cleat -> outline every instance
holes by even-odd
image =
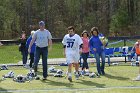
[[[77,80],[79,79],[79,74],[75,74],[76,81]]]
[[[43,77],[42,80],[44,81],[48,79]]]
[[[69,76],[68,79],[71,83],[72,81],[72,77]]]

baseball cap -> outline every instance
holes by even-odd
[[[39,24],[39,26],[44,26],[45,24],[45,22],[44,21],[40,21]]]

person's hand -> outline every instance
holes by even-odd
[[[96,48],[93,48],[94,51],[96,51]]]
[[[82,54],[82,49],[80,49],[79,52],[79,54]]]

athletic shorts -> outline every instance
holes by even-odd
[[[66,61],[68,64],[73,63],[78,63],[80,58],[80,54],[78,53],[67,53],[66,56]]]

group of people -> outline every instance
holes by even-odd
[[[104,44],[100,38],[101,36],[97,27],[92,27],[90,33],[91,33],[91,37],[89,39],[89,34],[85,29],[82,33],[81,36],[75,33],[75,28],[72,26],[70,26],[66,29],[68,30],[68,34],[65,35],[62,41],[62,42],[64,49],[64,56],[66,57],[66,61],[68,64],[68,79],[71,83],[72,81],[72,67],[74,64],[75,70],[75,78],[78,79],[79,77],[79,60],[81,55],[83,59],[82,71],[89,70],[87,59],[89,55],[89,52],[94,54],[96,61],[97,65],[97,69],[98,75],[105,75],[104,66],[105,68],[105,54],[104,50],[106,46],[106,44]],[[27,55],[30,54],[30,68],[33,68],[37,76],[37,70],[38,64],[40,57],[41,54],[42,56],[43,75],[43,76],[44,81],[46,79],[48,75],[47,68],[48,49],[48,45],[51,49],[52,47],[52,36],[50,32],[46,29],[45,30],[45,25],[44,21],[40,21],[39,24],[40,29],[39,29],[36,31],[31,31],[31,35],[27,40],[24,30],[20,40],[20,50],[22,54],[22,57],[23,65],[26,66],[27,60]],[[100,57],[102,60],[102,64],[100,67]]]
[[[31,31],[31,35],[27,40],[25,32],[23,31],[20,41],[20,45],[19,49],[21,52],[22,56],[23,66],[26,66],[27,61],[27,57],[29,53],[30,55],[30,68],[33,68],[35,73],[35,75],[37,75],[37,71],[38,65],[40,58],[40,56],[42,56],[42,60],[43,72],[43,80],[47,80],[46,79],[48,75],[47,70],[47,65],[48,49],[48,45],[51,51],[52,45],[52,36],[50,32],[46,29],[45,28],[45,23],[44,21],[40,21],[39,24],[39,28],[41,28],[36,31]]]
[[[101,36],[97,27],[95,27],[91,28],[90,34],[91,32],[91,36],[89,39],[89,35],[87,31],[85,30],[82,32],[81,37],[77,34],[75,34],[75,28],[73,26],[69,26],[68,29],[68,34],[65,35],[62,42],[63,44],[64,50],[64,54],[66,58],[66,62],[68,63],[68,79],[71,83],[72,81],[72,65],[74,65],[75,69],[75,78],[78,79],[79,79],[79,73],[78,75],[79,67],[79,61],[80,55],[82,56],[83,60],[82,71],[84,72],[85,69],[89,69],[88,62],[87,64],[87,59],[89,55],[89,52],[94,54],[96,61],[97,65],[97,69],[98,75],[105,75],[105,70],[104,72],[105,64],[105,54],[104,50],[107,45],[106,43],[102,42],[102,40],[100,38]],[[102,59],[101,66],[100,65],[100,58]]]

